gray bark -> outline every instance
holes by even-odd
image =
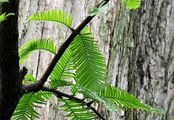
[[[111,0],[109,4],[109,10],[106,12],[96,17],[89,25],[94,36],[99,44],[99,46],[105,56],[108,70],[108,77],[109,81],[112,85],[125,90],[135,95],[144,102],[156,108],[161,108],[166,111],[165,115],[155,115],[138,111],[120,111],[110,114],[107,113],[103,108],[99,107],[99,111],[103,113],[109,120],[174,120],[174,81],[174,59],[173,61],[174,53],[174,26],[173,22],[174,20],[174,12],[173,8],[174,4],[173,0],[143,0],[141,6],[138,10],[128,11],[122,6],[118,0]],[[58,8],[59,9],[63,9],[72,14],[73,18],[73,27],[76,27],[87,15],[88,10],[96,4],[97,0],[56,0],[27,0],[29,1],[22,0],[20,3],[20,15],[19,22],[20,44],[21,44],[32,38],[48,38],[50,37],[56,40],[58,47],[65,40],[70,32],[62,27],[58,25],[47,23],[35,23],[27,21],[28,16],[37,11],[42,10]],[[25,64],[30,71],[39,79],[52,57],[51,55],[47,53],[38,52],[31,55],[30,59]],[[64,120],[63,113],[55,109],[57,102],[49,102],[46,107],[47,109],[42,112],[41,120]]]
[[[115,32],[115,36],[111,44],[110,48],[109,66],[110,79],[112,80],[112,84],[118,87],[123,88],[129,92],[135,95],[146,103],[156,108],[161,108],[166,111],[166,115],[154,115],[145,113],[138,111],[136,112],[126,111],[125,115],[123,119],[130,120],[173,120],[174,118],[173,114],[174,110],[173,100],[174,86],[173,80],[174,72],[173,66],[174,62],[173,58],[174,54],[173,55],[174,49],[173,50],[174,43],[173,34],[174,30],[173,25],[173,11],[172,7],[174,4],[173,0],[152,0],[150,1],[142,1],[142,5],[141,8],[135,11],[127,12],[121,8],[120,11],[120,16],[123,15],[125,16],[121,19],[120,26],[118,22]],[[113,115],[115,119],[120,119],[121,116]]]

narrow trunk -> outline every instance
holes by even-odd
[[[9,120],[19,100],[20,96],[19,97],[20,91],[19,73],[18,50],[18,29],[17,25],[18,9],[18,5],[19,1],[17,0],[9,0],[9,3],[3,3],[1,7],[2,9],[1,13],[15,13],[15,15],[8,17],[7,20],[0,25],[0,46],[1,44],[0,57],[1,61],[0,62],[0,89],[0,119],[3,120]]]

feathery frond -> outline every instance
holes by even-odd
[[[20,63],[23,63],[25,60],[33,51],[38,50],[45,50],[50,52],[54,54],[56,54],[56,47],[53,40],[49,39],[41,39],[39,40],[31,40],[29,41],[19,48],[19,53]]]
[[[145,111],[159,113],[162,111],[153,108],[148,105],[143,103],[134,96],[124,91],[106,84],[104,85],[103,83],[103,88],[96,92],[97,91],[91,91],[90,89],[82,88],[78,87],[74,85],[75,88],[78,89],[78,92],[83,94],[85,97],[86,98],[91,99],[95,101],[103,104],[108,110],[112,112],[120,110],[124,108],[135,109],[139,109]]]
[[[101,90],[100,91],[98,95],[99,96],[102,98],[106,99],[107,100],[109,101],[107,102],[114,102],[114,103],[122,108],[137,109],[139,109],[145,111],[153,112],[157,112],[159,111],[151,107],[146,104],[143,103],[134,96],[122,90],[120,90],[116,88],[109,85],[105,86],[107,87],[103,87],[105,88]]]
[[[98,90],[101,86],[102,83],[105,83],[106,75],[106,69],[104,60],[103,56],[99,50],[99,49],[96,44],[92,35],[89,31],[89,28],[85,28],[79,33],[81,34],[77,36],[73,42],[70,47],[72,52],[72,57],[73,61],[76,71],[76,75],[75,77],[77,85],[78,85],[81,87],[87,88],[91,90]]]
[[[71,60],[71,52],[68,47],[67,49],[62,56],[54,68],[50,76],[51,81],[50,82],[52,88],[56,88],[62,86],[68,86],[73,84],[69,81],[72,81],[74,75],[73,71],[74,73],[74,71]]]
[[[62,10],[47,10],[49,11],[44,11],[38,12],[34,14],[29,17],[29,20],[42,21],[47,21],[61,23],[67,26],[67,27],[71,27],[72,22],[72,18],[71,15]]]
[[[65,99],[61,99],[61,101],[65,104],[59,107],[59,108],[65,111],[66,112],[67,112],[66,116],[71,118],[73,120],[94,120],[96,116],[95,115],[95,114],[90,111],[87,107],[88,106],[81,104],[83,103],[79,103],[73,100]]]
[[[44,92],[40,91],[36,93],[28,93],[24,95],[23,96],[20,100],[16,108],[14,114],[13,112],[12,120],[30,120],[31,116],[33,118],[39,118],[39,116],[40,116],[38,112],[34,109],[35,107],[39,108],[43,107],[40,105],[45,104],[46,100],[48,100],[51,96],[51,94],[47,92]]]
[[[82,88],[76,85],[73,85],[72,88],[72,92],[73,94],[78,93],[79,93],[83,94],[84,98],[87,98],[93,100],[91,101],[95,101],[99,103],[103,103],[104,105],[109,111],[114,112],[119,110],[121,108],[113,102],[106,99],[100,96],[99,97],[98,91],[102,90],[100,88],[97,92],[95,91],[91,91],[91,90],[86,88]],[[103,84],[102,86],[104,86]]]

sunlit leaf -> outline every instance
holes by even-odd
[[[69,27],[71,27],[72,22],[72,18],[71,15],[66,12],[62,10],[47,10],[49,11],[44,11],[38,12],[34,14],[29,17],[29,20],[36,21],[41,21],[52,22],[61,23]]]
[[[19,48],[19,51],[20,63],[23,63],[33,51],[38,50],[45,50],[50,52],[54,54],[56,54],[56,47],[53,40],[49,39],[41,39],[37,40],[31,40],[26,43]]]
[[[141,0],[122,0],[124,4],[125,4],[128,9],[137,9],[139,6],[140,8]]]
[[[9,2],[9,0],[0,0],[0,3]]]
[[[9,13],[9,14],[4,13],[0,15],[0,23],[4,21],[5,21],[8,16],[15,15],[13,13]]]

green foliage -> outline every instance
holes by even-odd
[[[108,4],[105,4],[105,0],[104,0],[100,6],[99,7],[95,7],[91,10],[89,12],[91,16],[98,15],[96,14],[106,13],[106,12],[108,8]]]
[[[50,76],[50,87],[55,89],[59,87],[70,86],[72,91],[74,95],[81,93],[84,97],[96,102],[101,103],[110,111],[116,111],[123,108],[135,109],[139,109],[144,111],[157,112],[157,110],[143,103],[134,96],[107,84],[106,77],[106,67],[103,55],[101,53],[91,33],[86,26],[77,36],[72,43],[66,50],[54,68]],[[19,103],[13,116],[13,120],[27,120],[31,117],[37,118],[39,115],[33,107],[38,107],[42,104],[50,97],[48,93],[40,92],[26,94],[22,97]],[[60,108],[66,112],[67,112],[66,116],[74,120],[90,120],[95,119],[95,115],[89,110],[87,106],[74,100],[66,99],[62,98],[61,100],[63,104]],[[20,62],[24,62],[24,61],[33,51],[38,50],[45,50],[50,52],[54,54],[56,53],[56,49],[55,45],[53,41],[48,39],[43,39],[41,40],[32,40],[23,45],[19,50]],[[72,19],[69,14],[59,10],[53,10],[51,11],[40,12],[31,16],[29,20],[41,20],[53,22],[59,22],[64,24],[69,27],[71,26]],[[31,74],[27,74],[23,80],[23,84],[29,84],[37,81]],[[133,8],[133,5],[129,4],[130,0],[124,0],[124,3]]]
[[[128,9],[137,9],[139,6],[140,8],[141,0],[122,0],[122,1],[126,6]]]
[[[0,3],[9,2],[8,0],[0,0]]]
[[[39,40],[31,40],[26,43],[21,47],[20,47],[19,51],[20,63],[23,63],[26,59],[33,51],[38,50],[45,50],[50,52],[54,54],[56,54],[56,49],[55,45],[53,41],[49,39],[41,39]]]
[[[76,81],[76,84],[81,87],[90,89],[91,90],[98,90],[101,86],[102,83],[105,83],[106,78],[106,68],[103,56],[99,50],[97,45],[96,44],[92,35],[89,31],[89,28],[85,28],[79,33],[81,34],[77,36],[70,47],[72,52],[72,55],[73,63],[76,69],[76,73],[75,77]]]
[[[136,97],[132,95],[127,93],[128,92],[123,91],[111,86],[107,85],[107,86],[103,88],[105,89],[100,90],[100,93],[99,91],[98,96],[100,96],[102,98],[106,99],[107,101],[112,103],[112,102],[119,106],[120,108],[124,108],[125,107],[131,109],[139,109],[145,111],[153,112],[157,112],[157,110],[141,102]]]
[[[103,89],[101,87],[97,92],[95,91],[91,91],[91,90],[86,88],[82,88],[76,85],[75,84],[72,88],[73,91],[75,91],[75,93],[80,93],[84,95],[84,97],[90,99],[99,103],[102,103],[106,108],[107,109],[112,112],[122,109],[120,107],[113,102],[108,100],[105,98],[101,96],[99,96],[99,92]],[[103,84],[102,87],[105,87],[105,84]]]
[[[89,28],[85,28],[81,31],[80,35],[77,36],[74,41],[71,45],[65,52],[59,61],[56,65],[53,71],[52,71],[50,79],[51,79],[51,86],[54,88],[61,86],[71,85],[68,83],[64,81],[67,80],[72,80],[73,77],[75,77],[76,83],[78,85],[81,87],[88,88],[92,90],[97,90],[100,88],[101,84],[101,83],[105,83],[106,67],[104,61],[104,59],[97,46],[93,38],[91,33],[89,32]],[[64,83],[60,85],[61,82],[63,82]]]
[[[30,84],[36,82],[37,80],[32,76],[34,75],[27,73],[29,74],[26,74],[23,81],[21,82],[25,85]]]
[[[69,49],[69,47],[64,53],[61,58],[56,65],[53,70],[50,76],[51,81],[50,83],[52,88],[56,88],[62,86],[69,86],[73,84],[65,80],[69,80],[70,81],[73,77],[74,76],[73,73],[74,75],[73,70],[74,70],[72,65],[71,58],[71,53]]]
[[[23,96],[20,100],[16,108],[14,114],[13,112],[12,120],[29,120],[31,118],[39,118],[40,115],[39,114],[35,109],[36,108],[41,108],[44,103],[45,105],[45,103],[51,96],[51,94],[47,92],[44,92],[40,91],[35,93],[30,93],[23,95]]]
[[[109,4],[105,4],[105,0],[103,0],[101,5],[99,7],[95,7],[91,10],[89,12],[91,16],[97,15],[98,14],[105,13],[107,11],[108,5]],[[129,9],[131,10],[132,9],[136,9],[140,7],[141,1],[142,0],[121,0],[124,5]]]
[[[46,21],[61,23],[69,27],[71,27],[72,22],[72,18],[71,15],[70,15],[64,11],[60,10],[50,10],[46,11],[38,12],[34,14],[29,17],[29,20]]]
[[[94,120],[96,116],[95,117],[94,113],[91,112],[87,106],[83,104],[73,100],[66,99],[61,99],[61,100],[64,104],[62,106],[58,107],[63,110],[67,113],[66,116],[69,117],[73,120]]]
[[[139,109],[143,111],[153,112],[155,113],[159,113],[160,111],[149,106],[143,103],[134,96],[124,91],[109,85],[103,84],[101,89],[100,89],[96,92],[89,89],[79,87],[75,89],[80,93],[82,93],[85,97],[93,100],[103,104],[108,110],[112,112],[117,111],[124,108],[128,108],[133,110],[135,109]]]
[[[13,13],[9,13],[9,14],[4,13],[0,15],[0,23],[4,21],[5,21],[8,16],[15,15]]]
[[[6,13],[0,15],[0,23],[6,19],[5,14]]]

